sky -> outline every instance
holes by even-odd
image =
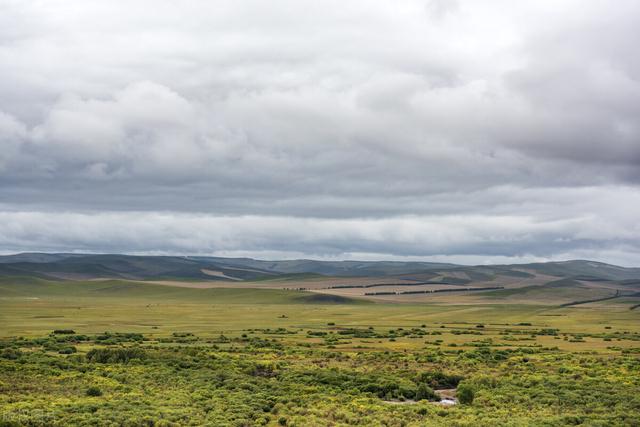
[[[588,259],[640,267],[640,2],[633,0],[530,0],[266,1],[65,0],[0,0],[0,252],[90,252],[240,256],[275,258],[432,260],[473,264]]]

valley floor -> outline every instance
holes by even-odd
[[[640,418],[640,310],[630,310],[635,298],[612,300],[568,307],[534,304],[380,303],[349,299],[323,300],[308,292],[265,289],[194,289],[121,282],[43,284],[37,282],[17,288],[5,286],[0,294],[0,425],[65,425],[153,426],[186,425],[238,426],[331,426],[354,425],[370,426],[587,425],[638,425]],[[439,389],[457,389],[458,404],[449,406],[436,403]]]

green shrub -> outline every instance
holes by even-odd
[[[458,400],[461,404],[465,404],[468,405],[472,404],[475,396],[475,394],[473,390],[470,386],[464,385],[462,385],[458,387],[457,392],[457,396]]]
[[[420,384],[416,392],[415,400],[441,401],[439,397],[430,387],[425,384]]]
[[[53,332],[53,334],[75,334],[75,331],[71,329],[55,329]]]
[[[12,348],[6,348],[0,353],[0,357],[6,359],[11,360],[15,360],[19,358],[22,354],[22,352],[16,349]]]
[[[89,396],[95,397],[102,396],[103,393],[102,392],[99,387],[94,386],[90,386],[86,391],[86,395]]]
[[[77,349],[73,346],[67,346],[62,348],[57,352],[60,354],[72,354],[77,352]]]
[[[453,388],[458,387],[459,382],[464,378],[458,375],[450,375],[438,370],[439,371],[429,371],[423,372],[418,376],[417,383],[419,384],[423,383],[434,389]]]

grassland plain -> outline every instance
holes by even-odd
[[[299,291],[242,287],[202,289],[123,281],[56,282],[37,279],[2,279],[0,291],[0,425],[165,425],[291,426],[358,425],[403,426],[436,425],[640,425],[640,310],[630,310],[639,298],[626,298],[565,307],[547,303],[515,304],[509,298],[447,297],[419,303],[378,302]],[[458,389],[460,404],[447,407],[438,403],[433,389]]]

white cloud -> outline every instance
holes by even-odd
[[[636,1],[622,0],[611,5],[596,1],[488,1],[324,2],[290,1],[262,2],[68,1],[9,1],[0,3],[0,196],[11,227],[5,225],[4,249],[83,248],[89,250],[262,251],[340,256],[361,255],[468,257],[479,260],[506,257],[550,257],[586,253],[597,258],[637,250],[629,241],[637,232],[640,132],[640,65],[633,41],[639,38],[640,7]],[[41,228],[28,219],[47,211],[61,223]],[[75,230],[75,221],[96,229],[96,241]],[[208,227],[209,237],[203,240],[190,227]],[[118,215],[126,232],[120,234],[113,222]],[[104,234],[94,221],[104,221]]]

